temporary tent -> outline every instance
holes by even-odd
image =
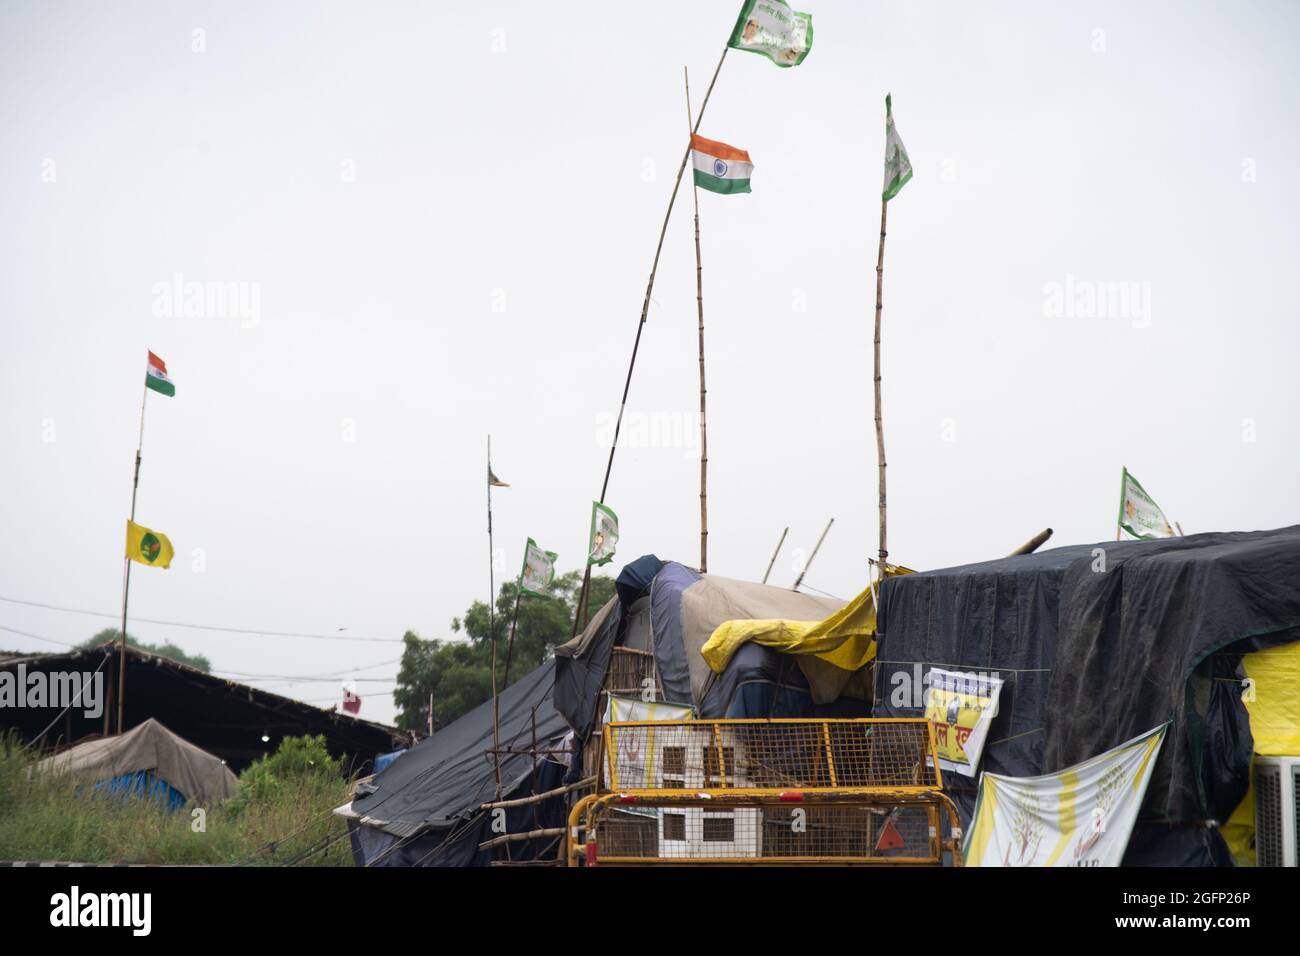
[[[692,705],[700,717],[752,717],[851,716],[866,713],[869,688],[856,686],[852,679],[871,656],[865,636],[875,630],[867,595],[848,605],[838,599],[814,596],[782,588],[699,573],[683,565],[647,555],[628,565],[617,580],[618,596],[601,609],[581,635],[556,650],[556,707],[581,737],[591,729],[613,647],[620,646],[652,650],[666,701]],[[718,672],[714,672],[704,654],[707,645]],[[857,671],[838,665],[853,660]]]
[[[493,745],[493,713],[490,699],[412,748],[359,788],[354,801],[336,811],[349,819],[354,858],[359,865],[398,866],[461,866],[487,862],[488,856],[477,846],[493,835],[490,816],[479,808],[496,796],[496,774],[491,752]],[[550,661],[506,688],[499,696],[499,739],[502,752],[500,763],[502,796],[509,799],[558,787],[566,768],[562,762],[545,758],[535,760],[530,751],[535,738],[540,749],[563,738],[569,730],[551,702],[555,662]],[[506,818],[508,832],[563,825],[563,803],[553,799],[535,807],[511,808]],[[512,857],[517,860],[539,851],[541,846],[513,844]]]
[[[852,679],[865,673],[835,664],[870,660],[868,631],[875,627],[863,598],[851,603],[706,574],[648,555],[629,563],[616,579],[616,596],[599,609],[577,637],[556,649],[554,658],[501,693],[499,701],[502,797],[508,799],[547,791],[582,778],[581,760],[534,759],[531,746],[573,736],[584,741],[595,724],[614,647],[653,652],[667,702],[691,706],[700,717],[857,716],[867,711],[866,689],[854,699]],[[478,846],[500,832],[481,808],[497,794],[492,749],[492,705],[489,700],[421,743],[360,787],[354,800],[337,812],[349,818],[354,857],[360,865],[473,865],[490,859]],[[505,831],[513,833],[564,826],[565,801],[553,799],[506,810]],[[724,631],[727,658],[720,674],[714,673],[700,652],[720,627],[734,621],[758,621],[771,627]],[[512,860],[526,859],[544,849],[542,841],[511,843]]]
[[[124,703],[124,727],[131,729],[152,717],[198,747],[223,759],[237,773],[257,760],[275,752],[285,737],[322,735],[332,757],[343,759],[350,772],[369,773],[374,755],[408,744],[408,736],[395,728],[326,709],[213,674],[130,645],[125,654],[127,694]],[[67,744],[108,733],[108,722],[117,709],[114,696],[122,654],[117,641],[54,653],[0,655],[0,673],[44,674],[47,681],[59,674],[103,674],[104,712],[91,717],[89,708],[52,706],[0,707],[0,733],[11,728],[26,742],[35,743],[61,738]]]
[[[778,587],[702,574],[672,561],[656,574],[650,591],[654,651],[667,700],[693,703],[702,717],[771,717],[840,716],[852,711],[864,712],[866,701],[858,708],[837,699],[851,674],[812,655],[789,655],[754,640],[740,644],[721,673],[713,672],[702,651],[719,627],[731,621],[764,621],[815,622],[825,620],[845,606],[842,600],[810,595]]]
[[[156,720],[150,719],[121,735],[88,741],[45,759],[37,765],[38,770],[62,772],[95,784],[95,788],[115,793],[158,798],[175,810],[189,802],[208,807],[231,796],[238,786],[238,780],[222,760],[174,734]]]
[[[1246,794],[1252,747],[1251,727],[1239,686],[1242,655],[1300,640],[1300,528],[1260,532],[1200,534],[1187,537],[1078,546],[890,579],[882,583],[874,705],[876,716],[921,716],[923,683],[931,667],[999,675],[1005,683],[983,753],[983,770],[1017,777],[1051,773],[1101,753],[1165,721],[1172,720],[1124,863],[1138,865],[1225,863],[1231,859],[1217,829]],[[975,779],[944,777],[967,823],[974,803]]]

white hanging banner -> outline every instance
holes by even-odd
[[[989,773],[981,774],[978,797],[965,847],[965,865],[1003,867],[1056,866],[1118,866],[1121,862],[1167,728],[1166,723],[1105,753],[1054,774],[1018,779]]]

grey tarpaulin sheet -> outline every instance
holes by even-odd
[[[206,806],[215,804],[233,795],[238,786],[238,780],[221,759],[174,734],[152,717],[123,734],[84,742],[42,761],[38,767],[68,773],[81,779],[96,781],[139,771],[150,771],[195,803]]]

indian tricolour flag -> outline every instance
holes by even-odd
[[[694,180],[696,186],[718,193],[727,194],[751,192],[750,185],[753,167],[748,152],[692,133],[692,149]]]
[[[165,362],[149,350],[146,375],[146,386],[169,397],[175,395],[175,387],[167,372]]]

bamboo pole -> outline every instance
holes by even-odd
[[[704,313],[702,293],[702,266],[698,188],[692,175],[692,192],[694,204],[694,242],[697,278],[698,344],[699,363],[701,452],[700,471],[700,573],[707,573],[707,471],[708,459],[707,448]],[[688,124],[690,128],[693,113],[691,107],[688,69],[684,65],[684,76]]]
[[[117,731],[120,736],[124,731],[125,678],[127,661],[127,623],[131,559],[124,554],[124,575],[121,631],[119,637],[119,663],[117,713]],[[142,458],[143,435],[148,389],[148,376],[146,375],[142,398],[138,443],[135,457],[130,515],[130,521],[134,522],[136,507],[139,475]]]
[[[788,525],[784,530],[778,542],[761,583],[766,584],[774,565],[776,559],[787,535],[789,529]]]
[[[683,174],[691,153],[691,145],[689,140],[678,169],[670,199],[661,228],[644,297],[629,364],[599,500],[603,504],[605,500],[635,364],[643,329],[647,320],[653,287],[668,225]],[[698,130],[729,48],[725,45],[704,98],[692,132]],[[571,636],[576,636],[590,585],[590,566],[588,564],[577,604]]]
[[[1053,529],[1047,528],[1016,549],[1011,552],[1009,556],[1016,556],[1029,554],[1033,552],[1049,539],[1053,533]]]
[[[887,537],[886,457],[883,430],[881,375],[881,340],[883,280],[883,271],[888,201],[882,200],[881,218],[878,249],[874,339],[874,385],[875,423],[878,457],[878,490],[879,536],[878,559],[882,566],[886,565],[888,556]]]
[[[477,845],[480,851],[486,850],[513,842],[518,842],[549,837],[562,836],[567,832],[565,827],[535,830],[524,833],[506,834],[490,839]]]
[[[540,802],[553,797],[561,796],[573,791],[595,786],[597,780],[596,776],[590,776],[574,783],[536,794],[525,797],[481,804],[479,810],[505,809],[528,805]]]
[[[797,577],[792,589],[797,591],[808,569],[815,558],[834,521],[832,517],[823,531],[816,544],[812,553]]]

